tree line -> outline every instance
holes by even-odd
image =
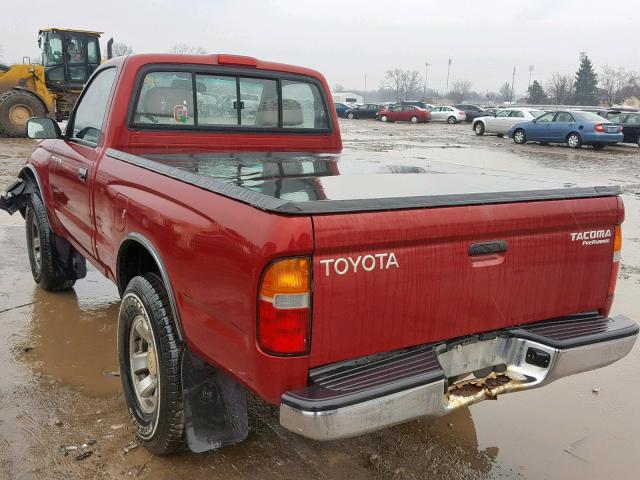
[[[425,87],[424,76],[416,70],[405,70],[397,68],[386,71],[384,80],[380,84],[377,91],[364,91],[356,89],[350,91],[366,96],[367,101],[392,101],[413,100],[436,101],[440,98],[446,98],[457,104],[463,101],[482,103],[495,103],[511,101],[524,102],[531,104],[558,104],[592,105],[605,104],[609,106],[622,103],[626,99],[632,96],[640,97],[640,74],[628,71],[622,67],[615,69],[606,64],[597,74],[591,61],[587,55],[582,55],[579,67],[575,74],[554,73],[549,80],[543,83],[533,79],[524,98],[514,92],[512,82],[504,82],[497,91],[480,92],[472,90],[472,83],[464,79],[454,79],[447,91]],[[333,90],[337,92],[344,91],[344,86],[336,85]]]

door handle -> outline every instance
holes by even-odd
[[[493,241],[477,243],[471,245],[469,249],[469,256],[474,256],[506,252],[508,248],[506,241],[499,240]]]
[[[80,167],[78,170],[78,177],[80,181],[85,182],[87,177],[87,168],[83,167]]]

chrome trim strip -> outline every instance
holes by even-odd
[[[541,387],[564,377],[607,366],[628,355],[639,336],[635,334],[627,337],[568,349],[555,349],[530,340],[515,337],[494,339],[463,346],[439,355],[440,362],[447,375],[454,375],[466,363],[474,368],[490,363],[489,358],[496,363],[507,361],[507,374],[513,381],[490,388],[486,386],[476,394],[465,396],[457,396],[446,388],[446,380],[441,379],[431,383],[345,407],[319,412],[304,411],[284,404],[280,404],[280,424],[285,428],[304,437],[316,440],[332,440],[356,436],[422,417],[436,417],[445,415],[455,409],[506,393]],[[551,354],[550,366],[545,368],[528,364],[524,360],[529,346]]]
[[[118,249],[117,263],[116,268],[117,284],[120,285],[120,255],[123,244],[128,241],[132,240],[137,242],[147,249],[160,269],[160,273],[163,281],[166,287],[175,324],[178,337],[184,343],[183,329],[176,302],[174,292],[168,272],[164,263],[159,253],[150,240],[143,235],[137,232],[130,232],[122,241]]]

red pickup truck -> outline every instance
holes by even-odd
[[[0,203],[2,209],[24,215],[31,268],[35,282],[48,291],[66,290],[86,274],[86,260],[117,285],[122,297],[118,326],[119,361],[124,396],[138,436],[148,449],[160,455],[188,448],[200,452],[239,442],[247,436],[247,391],[279,407],[282,426],[303,436],[321,440],[348,437],[420,417],[444,415],[454,409],[505,393],[543,386],[562,377],[611,364],[629,353],[637,338],[638,325],[624,316],[609,318],[618,270],[624,212],[619,187],[566,185],[439,164],[437,168],[387,154],[345,152],[325,79],[316,71],[234,55],[130,55],[99,66],[80,97],[64,134],[50,118],[29,119],[28,136],[42,140]]]

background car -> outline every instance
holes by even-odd
[[[353,106],[347,103],[339,102],[335,102],[334,105],[336,112],[339,117],[343,117],[345,115],[346,111],[352,108],[353,108]]]
[[[497,111],[495,115],[481,117],[474,119],[472,126],[475,133],[480,136],[486,134],[496,134],[502,137],[514,124],[525,121],[531,121],[545,113],[544,111],[530,108],[522,108],[510,108]]]
[[[425,123],[431,120],[431,115],[428,110],[411,105],[405,105],[397,104],[387,109],[383,109],[378,112],[377,119],[383,122],[406,121],[413,123],[418,123],[420,122]]]
[[[466,120],[466,116],[465,112],[456,108],[452,106],[437,106],[431,109],[431,119],[434,121],[444,121],[450,124],[454,124]]]
[[[454,107],[465,112],[466,116],[466,122],[472,122],[476,118],[480,117],[489,116],[493,114],[493,112],[485,110],[485,109],[477,105],[469,104],[457,104],[459,105],[454,105]]]
[[[371,118],[372,119],[376,118],[376,115],[380,108],[379,104],[368,103],[349,109],[345,111],[344,116],[349,119]]]
[[[623,141],[622,126],[612,122],[594,113],[581,111],[559,111],[546,113],[532,121],[515,124],[508,132],[508,137],[513,139],[516,144],[523,144],[529,141],[536,141],[542,144],[555,143],[565,143],[571,148],[580,148],[583,144],[590,145],[597,149],[602,149],[607,145],[611,145]]]
[[[640,113],[620,113],[620,114],[608,116],[608,120],[612,122],[621,124],[623,128],[623,143],[636,143],[640,147]]]

